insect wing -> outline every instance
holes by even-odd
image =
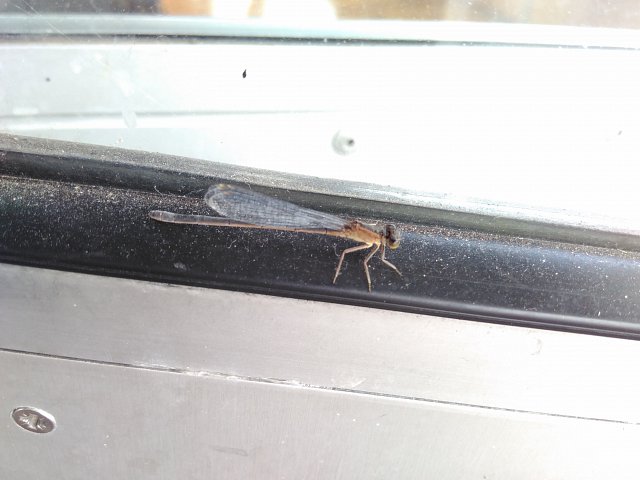
[[[348,224],[347,220],[325,213],[300,207],[294,204],[252,191],[238,186],[223,184],[219,184],[210,187],[205,196],[205,200],[208,205],[220,214],[228,218],[244,223],[264,226],[293,228],[341,230]]]

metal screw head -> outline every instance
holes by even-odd
[[[50,433],[56,426],[55,418],[50,414],[40,409],[32,407],[18,407],[13,410],[11,416],[17,425],[24,429],[34,433]]]

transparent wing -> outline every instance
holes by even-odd
[[[264,226],[294,228],[315,229],[342,230],[350,221],[329,214],[303,208],[291,203],[280,200],[238,186],[223,184],[219,184],[210,187],[205,195],[205,200],[208,205],[220,214],[230,219],[244,223]]]

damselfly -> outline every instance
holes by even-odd
[[[335,283],[339,274],[346,254],[362,250],[370,249],[363,262],[368,287],[371,292],[371,282],[368,264],[369,260],[379,251],[381,261],[400,275],[400,271],[385,258],[386,248],[395,249],[399,246],[400,236],[394,225],[385,225],[382,230],[378,231],[358,221],[345,219],[329,214],[305,208],[234,185],[220,184],[209,187],[204,198],[207,205],[226,218],[200,215],[188,215],[156,210],[150,212],[149,216],[157,221],[173,223],[275,230],[327,235],[349,239],[361,244],[346,249],[341,253],[332,283]]]

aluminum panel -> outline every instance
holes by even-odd
[[[640,435],[638,426],[491,410],[271,384],[245,380],[170,373],[0,352],[0,413],[5,420],[0,421],[0,477],[18,480],[49,478],[84,479],[135,478],[139,479],[212,478],[236,479],[331,478],[421,479],[496,478],[540,479],[636,478],[640,460],[636,453]],[[16,405],[33,404],[54,414],[59,425],[51,434],[35,435],[16,426],[8,415]]]
[[[640,343],[636,341],[496,325],[429,316],[201,288],[168,285],[0,264],[0,348],[6,349],[186,372],[191,374],[237,376],[287,384],[398,396],[495,408],[640,423],[640,384],[629,379],[640,378]]]

